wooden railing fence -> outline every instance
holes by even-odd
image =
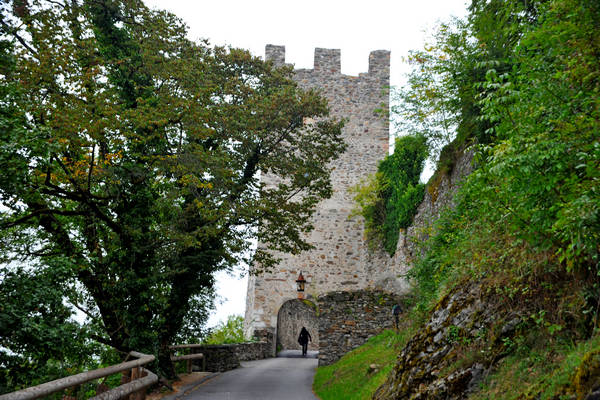
[[[197,354],[176,355],[172,355],[170,359],[174,362],[185,361],[187,362],[187,373],[192,373],[192,361],[198,359],[202,359],[202,371],[206,371],[206,361],[204,355],[201,353],[195,353]],[[186,349],[200,348],[205,345],[197,344],[180,344],[182,345],[176,345],[170,346],[170,350],[177,352]]]
[[[81,373],[41,384],[18,391],[0,395],[0,400],[28,400],[37,399],[76,386],[121,372],[130,370],[130,381],[117,387],[98,394],[89,400],[118,400],[130,395],[129,400],[143,400],[148,387],[158,382],[158,376],[152,372],[142,367],[155,360],[155,356],[131,351],[124,362],[111,366]],[[172,355],[170,359],[174,362],[187,361],[187,373],[192,373],[192,360],[202,359],[202,372],[206,369],[205,359],[202,353],[194,354]],[[171,350],[175,352],[202,347],[202,344],[182,344],[170,346]],[[126,361],[131,357],[135,356],[136,360]]]
[[[25,400],[36,399],[76,386],[98,379],[124,371],[131,370],[131,381],[97,395],[91,398],[93,400],[116,400],[131,395],[130,400],[141,400],[145,398],[145,389],[158,381],[158,376],[150,371],[141,367],[155,360],[154,356],[131,351],[127,357],[136,357],[137,360],[127,361],[111,366],[81,373],[52,381],[32,387],[6,394],[0,396],[0,400]]]

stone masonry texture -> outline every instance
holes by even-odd
[[[392,309],[395,304],[404,305],[400,296],[384,292],[367,290],[349,292],[345,291],[333,292],[319,298],[318,302],[319,310],[319,365],[328,365],[333,363],[349,351],[363,344],[368,338],[377,334],[383,330],[393,327],[393,320]]]
[[[336,361],[347,352],[360,345],[368,338],[391,326],[391,307],[395,304],[403,304],[401,296],[405,291],[406,286],[392,294],[376,290],[349,292],[335,292],[319,297],[317,304],[319,309],[319,365],[327,365]],[[413,222],[406,231],[400,233],[397,248],[393,257],[381,257],[379,261],[382,267],[395,271],[407,271],[412,265],[412,260],[422,248],[420,244],[426,241],[433,232],[435,224],[443,210],[454,206],[454,194],[464,178],[472,172],[473,168],[472,164],[473,152],[460,152],[450,171],[438,175],[429,182],[423,201],[419,206]]]
[[[332,198],[320,202],[313,218],[314,229],[306,238],[316,249],[296,255],[280,255],[283,259],[273,271],[249,277],[245,321],[245,329],[248,335],[256,329],[277,329],[278,314],[283,304],[296,297],[296,278],[301,270],[306,280],[306,298],[314,302],[316,298],[334,291],[355,291],[363,289],[383,290],[396,293],[404,291],[409,287],[402,275],[405,271],[403,263],[391,264],[388,256],[382,253],[370,254],[363,239],[364,233],[363,220],[358,217],[350,218],[350,212],[354,206],[353,197],[349,189],[377,170],[377,163],[388,154],[389,130],[387,111],[389,107],[389,77],[390,51],[372,51],[369,57],[369,71],[358,76],[341,75],[341,55],[339,50],[316,48],[314,60],[314,69],[295,69],[295,79],[303,89],[317,88],[328,99],[332,116],[347,119],[342,135],[348,146],[346,152],[333,162],[331,175],[334,191]],[[267,45],[265,58],[279,65],[285,64],[285,47]],[[262,177],[268,185],[270,177]]]
[[[205,360],[194,360],[194,366],[196,370],[202,370],[203,365],[206,371],[215,372],[225,372],[236,368],[240,366],[240,361],[248,361],[268,358],[274,356],[271,343],[267,341],[254,342],[218,345],[210,345],[194,348],[192,353],[201,353],[205,355]]]

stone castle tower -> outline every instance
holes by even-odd
[[[355,76],[341,75],[341,55],[339,50],[316,48],[314,59],[314,69],[295,70],[295,79],[303,89],[318,88],[329,101],[332,115],[347,120],[342,134],[349,148],[333,163],[332,180],[334,193],[332,197],[320,203],[314,216],[314,231],[309,234],[308,241],[315,245],[315,249],[296,255],[285,255],[275,270],[257,276],[249,275],[245,321],[246,334],[251,334],[256,330],[268,330],[277,333],[278,342],[285,348],[285,340],[281,338],[285,329],[290,329],[290,341],[294,342],[300,327],[306,325],[310,332],[319,330],[313,326],[312,331],[309,325],[314,323],[301,316],[306,310],[300,310],[302,304],[292,305],[297,296],[295,281],[300,271],[306,279],[306,299],[315,303],[315,298],[334,291],[354,291],[367,288],[391,290],[399,284],[396,270],[386,268],[387,261],[381,256],[369,254],[364,239],[362,219],[349,217],[354,204],[350,188],[377,169],[378,162],[388,154],[389,126],[387,113],[379,113],[377,109],[389,110],[389,82],[390,52],[380,50],[371,52],[369,58],[369,71]],[[266,59],[282,66],[285,62],[285,47],[266,45]],[[300,319],[296,324],[289,321]]]

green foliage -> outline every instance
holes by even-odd
[[[364,219],[365,235],[371,250],[378,247],[384,242],[383,230],[382,227],[385,219],[385,208],[382,196],[383,187],[381,187],[383,179],[379,173],[369,176],[359,184],[351,189],[356,206],[352,211],[352,216],[361,215]]]
[[[64,376],[71,371],[79,371],[83,366],[91,364],[90,354],[97,353],[99,349],[88,338],[86,334],[72,318],[73,310],[62,301],[69,293],[69,289],[72,284],[68,271],[59,269],[35,268],[28,269],[14,268],[0,275],[0,363],[2,370],[0,377],[0,394],[16,388],[26,387],[32,382],[43,383],[45,379],[54,379]]]
[[[434,232],[426,242],[420,244],[418,256],[415,260],[413,267],[408,272],[407,277],[414,282],[417,298],[415,302],[415,313],[422,318],[432,305],[444,291],[446,282],[457,282],[460,269],[460,265],[456,265],[455,251],[458,245],[467,234],[465,230],[466,226],[460,222],[460,212],[456,210],[445,210],[435,224]],[[426,234],[431,232],[420,232],[420,234]]]
[[[353,189],[357,208],[353,211],[353,215],[360,215],[364,218],[366,234],[372,249],[381,245],[391,256],[395,252],[400,229],[405,229],[410,225],[424,194],[424,186],[418,182],[428,153],[426,144],[423,136],[403,136],[396,139],[394,153],[384,158],[379,164],[377,173]]]
[[[183,324],[173,342],[176,343],[199,343],[205,338],[209,331],[209,330],[206,326],[206,322],[209,318],[210,312],[214,307],[215,296],[213,289],[206,289],[189,299],[189,308],[185,317],[184,318],[185,324]]]
[[[158,355],[161,372],[173,376],[168,346],[178,339],[200,337],[208,309],[212,304],[213,272],[254,261],[267,268],[277,261],[272,250],[295,253],[311,248],[302,235],[312,229],[310,218],[318,201],[332,194],[328,163],[342,152],[341,123],[329,117],[327,102],[314,91],[303,91],[293,82],[290,68],[278,69],[240,49],[211,48],[207,43],[189,42],[184,22],[169,13],[148,9],[140,0],[62,1],[33,0],[25,2],[15,0],[3,5],[0,39],[0,186],[0,262],[32,263],[65,273],[64,300],[86,314],[85,328],[98,341],[121,351],[134,350]],[[268,187],[259,181],[259,171],[282,178],[280,186]],[[271,248],[248,251],[260,224],[259,239]],[[12,342],[10,350],[27,359],[26,345]],[[55,307],[57,324],[65,318]]]
[[[502,219],[514,235],[527,241],[537,248],[544,249],[552,248],[567,271],[584,268],[597,272],[600,265],[599,255],[600,223],[600,195],[598,191],[600,175],[600,104],[598,93],[600,84],[599,47],[593,26],[600,20],[600,6],[586,2],[565,0],[551,2],[541,8],[536,27],[525,34],[513,53],[520,67],[504,75],[491,68],[481,86],[487,91],[481,102],[484,112],[483,118],[496,121],[495,134],[501,139],[495,146],[482,149],[483,168],[473,177],[472,192],[479,198],[482,209],[494,223]]]
[[[479,115],[458,113],[458,125],[473,118],[486,125],[487,144],[477,147],[475,171],[462,186],[455,210],[447,212],[438,222],[411,274],[427,302],[435,298],[446,282],[455,281],[457,274],[484,274],[501,269],[522,277],[532,274],[556,273],[558,264],[568,273],[586,270],[596,274],[598,270],[600,205],[598,186],[600,159],[598,96],[599,84],[598,42],[594,39],[594,25],[600,17],[599,7],[583,2],[564,0],[525,3],[516,1],[473,2],[468,22],[462,28],[469,38],[466,42],[478,50],[471,54],[472,61],[458,64],[451,60],[445,68],[459,75],[473,65],[486,71],[472,83],[471,99]],[[447,49],[449,37],[441,35],[435,47]],[[443,79],[439,84],[443,91],[446,84]]]
[[[394,91],[395,103],[392,110],[397,131],[425,137],[433,155],[438,157],[442,148],[456,138],[459,142],[458,148],[471,141],[490,142],[486,132],[489,127],[487,121],[478,119],[480,114],[474,84],[480,81],[486,71],[478,64],[480,58],[479,49],[471,37],[468,23],[460,20],[454,20],[449,23],[441,24],[432,37],[432,43],[427,44],[423,50],[410,52],[407,61],[413,68],[409,74],[406,86]]]
[[[449,343],[457,343],[460,337],[460,328],[454,325],[452,325],[448,327],[447,339]]]
[[[383,180],[383,191],[382,196],[385,202],[385,219],[383,225],[383,229],[385,240],[384,247],[391,255],[395,252],[397,240],[400,229],[406,229],[411,223],[417,208],[423,198],[425,185],[419,184],[420,175],[423,170],[425,160],[428,154],[426,145],[423,136],[403,136],[396,139],[394,153],[381,161],[378,168]]]
[[[250,340],[244,336],[244,320],[243,316],[229,315],[226,321],[222,321],[209,331],[210,332],[204,342],[207,344],[215,344],[238,343],[248,342]]]
[[[428,112],[441,103],[432,103],[442,93],[454,97],[445,99],[459,135],[449,151],[473,142],[475,171],[464,181],[455,198],[455,208],[445,211],[430,230],[422,233],[430,239],[421,245],[410,275],[419,294],[412,314],[416,322],[423,323],[442,296],[455,285],[463,285],[474,279],[482,283],[485,294],[497,296],[513,312],[521,315],[522,323],[515,334],[498,339],[502,349],[498,358],[507,357],[474,398],[566,398],[576,393],[581,399],[576,376],[598,377],[600,370],[591,360],[595,358],[581,352],[581,347],[592,346],[591,353],[596,354],[597,336],[591,336],[598,321],[598,287],[600,243],[600,197],[598,191],[600,164],[600,96],[600,50],[596,28],[600,20],[600,4],[580,0],[514,1],[473,1],[467,21],[456,25],[465,39],[459,47],[452,47],[451,35],[438,35],[432,51],[455,51],[463,46],[464,53],[453,60],[427,59],[417,65],[413,83],[423,83],[423,73],[435,73],[428,83],[434,86],[430,99],[417,86],[413,102]],[[456,329],[449,329],[449,340],[472,351]],[[424,131],[431,144],[437,139],[444,125]],[[462,91],[456,79],[466,78],[469,83]],[[413,119],[414,131],[426,122]],[[585,393],[590,389],[588,381],[581,390]],[[523,390],[513,390],[518,384]]]

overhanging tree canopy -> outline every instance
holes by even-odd
[[[217,48],[188,41],[184,24],[171,14],[146,8],[140,0],[89,0],[15,0],[4,7],[1,24],[2,34],[0,128],[0,251],[4,261],[34,259],[51,269],[58,258],[62,269],[66,264],[77,282],[72,300],[87,313],[98,332],[96,339],[118,349],[158,352],[164,369],[171,371],[167,349],[183,326],[190,299],[213,287],[212,272],[233,266],[249,248],[249,238],[256,234],[275,251],[298,252],[310,247],[300,236],[311,228],[309,218],[317,202],[331,194],[328,163],[342,152],[341,123],[329,118],[327,102],[315,92],[297,89],[289,68],[277,69],[242,50]],[[259,171],[281,177],[281,184],[269,188],[260,182]],[[258,249],[253,258],[268,268],[275,260],[265,249]],[[306,126],[305,120],[319,121]]]

